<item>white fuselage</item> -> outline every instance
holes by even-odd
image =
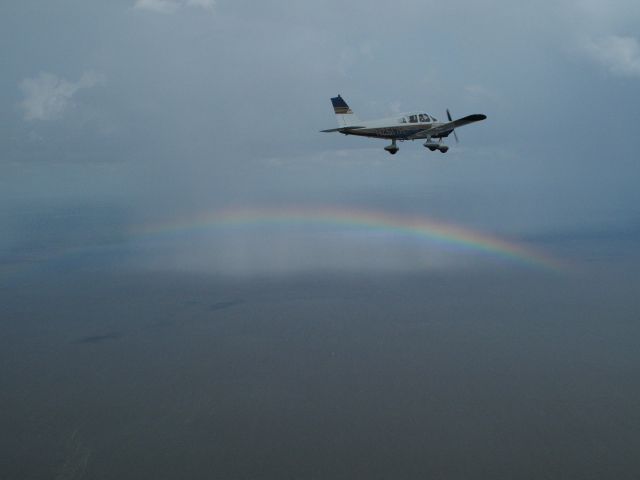
[[[446,124],[439,121],[429,114],[423,113],[408,113],[382,119],[360,122],[359,123],[360,128],[344,132],[347,135],[353,135],[388,139],[407,140],[422,139],[431,137],[436,138],[446,137],[450,132],[442,132],[442,130],[436,128]],[[428,134],[432,130],[441,130],[433,135]]]

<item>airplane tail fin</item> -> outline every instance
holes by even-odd
[[[360,121],[340,95],[336,97],[331,99],[331,100],[338,123],[339,127],[345,127],[358,124]]]

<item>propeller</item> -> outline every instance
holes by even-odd
[[[450,112],[448,108],[446,111],[449,122],[453,122],[452,117]],[[454,136],[456,143],[459,143],[459,139],[454,129],[452,132]]]

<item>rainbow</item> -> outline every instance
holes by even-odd
[[[483,253],[530,266],[558,272],[566,268],[562,263],[548,255],[517,243],[458,226],[416,215],[408,215],[385,212],[332,207],[280,207],[254,208],[239,207],[201,213],[194,216],[163,223],[146,225],[131,232],[134,237],[152,237],[181,234],[187,232],[205,232],[218,229],[226,229],[234,227],[286,226],[311,226],[356,229],[405,237],[416,237],[423,240],[449,247]]]

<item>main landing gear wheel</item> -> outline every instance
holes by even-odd
[[[437,143],[432,141],[429,137],[425,143],[424,142],[424,147],[428,148],[431,152],[438,150],[442,153],[446,153],[449,149],[450,148],[446,145],[445,145],[440,142]]]
[[[392,144],[385,147],[383,148],[392,155],[395,155],[399,150],[399,148],[396,143],[396,139],[392,140]]]

